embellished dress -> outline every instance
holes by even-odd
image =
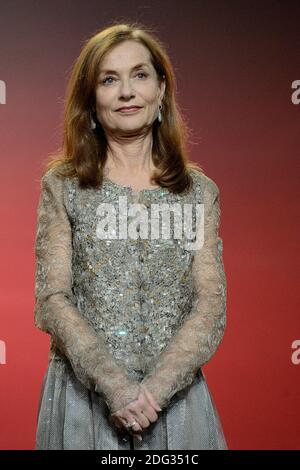
[[[165,188],[146,189],[136,193],[130,187],[118,185],[105,176],[100,188],[81,189],[77,177],[61,178],[51,169],[42,177],[35,246],[36,265],[35,276],[35,326],[50,335],[49,363],[43,379],[38,409],[35,450],[77,449],[92,450],[136,449],[151,450],[227,449],[223,428],[201,366],[210,360],[220,345],[226,327],[226,279],[222,257],[223,247],[219,234],[220,216],[219,188],[212,179],[194,169],[189,169],[193,182],[192,189],[176,195]],[[139,441],[114,427],[108,420],[108,416],[138,398],[140,383],[144,383],[162,409],[156,421],[142,431],[143,440]],[[193,222],[193,232],[178,229],[181,220]],[[196,234],[202,231],[202,243],[198,246]],[[162,221],[162,230],[155,231]]]

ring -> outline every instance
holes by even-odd
[[[128,427],[128,429],[132,427],[136,424],[138,423],[135,421],[131,422],[133,423],[126,423],[125,425],[127,429]]]

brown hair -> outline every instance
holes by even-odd
[[[126,40],[133,40],[142,44],[149,50],[152,63],[157,73],[159,82],[166,79],[166,87],[162,105],[162,122],[154,121],[152,132],[153,137],[152,156],[153,164],[157,170],[152,176],[152,183],[168,188],[172,192],[178,193],[190,189],[192,182],[188,169],[193,168],[203,173],[202,167],[188,159],[187,140],[189,133],[189,129],[180,112],[175,97],[175,78],[172,66],[164,47],[151,30],[137,23],[129,24],[113,24],[99,31],[86,41],[72,68],[66,92],[63,125],[63,143],[59,151],[51,155],[44,172],[53,167],[61,177],[78,177],[80,188],[93,187],[99,187],[102,183],[103,169],[107,156],[107,142],[104,131],[94,114],[95,106],[95,91],[100,63],[106,53],[116,45]],[[91,130],[91,115],[96,123],[96,128]]]

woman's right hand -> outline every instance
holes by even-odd
[[[110,415],[110,421],[118,428],[124,428],[131,434],[141,439],[140,433],[152,423],[155,422],[158,418],[157,412],[161,411],[160,407],[144,384],[140,384],[140,392],[138,398],[121,409]],[[126,423],[131,423],[135,420],[136,424],[130,428],[126,428]]]

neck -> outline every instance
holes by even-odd
[[[151,172],[153,168],[152,161],[152,146],[153,142],[152,133],[147,135],[135,137],[135,139],[126,137],[108,138],[108,146],[106,166],[109,169],[131,174],[132,176],[147,172]]]

